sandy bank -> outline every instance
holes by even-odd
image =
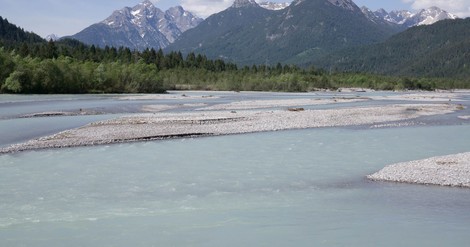
[[[464,153],[413,161],[394,164],[386,167],[378,172],[368,176],[366,178],[376,181],[385,181],[420,184],[435,185],[459,187],[465,187],[470,188],[470,152],[468,153]]]
[[[93,123],[76,129],[69,130],[23,143],[0,149],[0,153],[9,153],[30,150],[40,149],[85,146],[125,142],[187,137],[221,135],[308,128],[362,125],[374,124],[378,125],[396,121],[410,120],[425,116],[450,113],[459,109],[457,105],[449,104],[414,104],[412,105],[395,105],[314,110],[297,111],[279,110],[274,111],[264,110],[242,111],[228,111],[176,113],[161,113],[132,115],[111,120]]]

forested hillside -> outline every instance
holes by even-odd
[[[39,36],[33,33],[27,32],[13,24],[9,23],[7,19],[3,19],[0,15],[0,47],[7,47],[16,46],[20,42],[26,42],[31,43],[44,42],[44,40]]]
[[[314,63],[329,70],[349,71],[353,72],[357,71],[390,75],[451,78],[470,79],[470,18],[466,19],[450,20],[444,20],[432,25],[415,27],[394,36],[385,42],[374,45],[340,51],[318,61]]]

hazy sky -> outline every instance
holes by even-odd
[[[54,33],[60,36],[72,35],[93,24],[101,21],[108,17],[115,10],[128,6],[133,7],[144,0],[0,0],[0,16],[21,27],[28,31],[32,31],[44,37],[49,34]],[[391,10],[404,9],[414,10],[433,6],[437,6],[456,14],[460,17],[465,17],[470,16],[470,0],[353,0],[358,6],[366,6],[374,10],[379,8],[383,8],[389,11]],[[220,11],[230,6],[234,0],[152,0],[159,9],[165,10],[172,6],[181,5],[186,9],[196,14],[201,17],[206,17],[212,13]],[[292,0],[270,0],[274,2],[288,2]]]

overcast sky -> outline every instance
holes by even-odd
[[[128,6],[133,7],[144,0],[0,0],[0,16],[21,27],[28,31],[32,31],[44,37],[49,34],[54,33],[60,36],[72,35],[95,23],[102,21],[110,15],[115,10]],[[374,10],[379,8],[383,8],[389,11],[393,10],[402,9],[416,10],[433,6],[437,6],[461,17],[466,17],[470,16],[470,0],[353,0],[358,6],[366,6]],[[159,9],[165,10],[172,6],[181,5],[186,9],[204,18],[213,13],[218,12],[230,6],[234,0],[152,0]],[[274,2],[289,2],[292,0],[270,0]]]

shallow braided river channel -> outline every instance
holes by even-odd
[[[183,113],[223,111],[238,112],[248,109],[261,109],[285,111],[289,109],[323,110],[404,104],[459,104],[458,110],[450,113],[422,116],[408,120],[332,127],[325,127],[191,138],[182,138],[67,148],[34,150],[0,155],[0,246],[277,246],[467,246],[470,240],[470,189],[441,186],[369,181],[366,177],[390,164],[470,151],[469,93],[412,93],[356,92],[291,94],[283,93],[173,92],[164,96],[144,95],[76,95],[22,96],[0,95],[0,148],[96,122],[137,114]]]

